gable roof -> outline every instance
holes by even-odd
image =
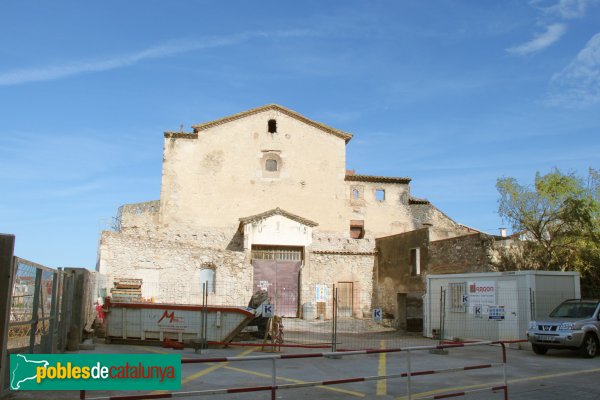
[[[326,125],[307,118],[297,112],[276,104],[270,104],[249,110],[229,116],[219,119],[201,124],[193,125],[194,133],[198,133],[202,130],[230,122],[256,114],[271,110],[274,110],[312,126],[325,132],[344,139],[347,144],[353,136],[352,134],[330,127]]]
[[[239,218],[240,225],[244,225],[248,223],[256,222],[270,217],[276,215],[280,215],[300,223],[308,226],[313,227],[319,225],[316,222],[309,220],[288,212],[278,207],[277,208],[258,214],[249,217]]]

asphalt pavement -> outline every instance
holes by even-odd
[[[334,358],[320,357],[276,360],[276,381],[279,386],[366,377],[367,381],[330,385],[277,390],[276,399],[352,399],[356,398],[407,399],[409,382],[406,376],[376,380],[374,377],[406,373],[409,361],[412,372],[428,372],[410,378],[412,399],[425,398],[452,393],[467,392],[467,399],[504,399],[503,391],[490,389],[504,384],[501,346],[485,345],[451,349],[445,354],[433,354],[427,350],[406,352],[356,355]],[[600,400],[600,357],[584,360],[576,352],[551,350],[544,356],[535,355],[530,349],[508,349],[507,350],[506,378],[508,383],[509,399],[551,400],[555,399]],[[182,391],[189,392],[271,385],[273,366],[271,360],[254,360],[217,363],[182,364]],[[193,349],[176,350],[145,346],[97,344],[95,350],[81,351],[79,353],[174,353],[186,358],[225,357],[251,355],[292,354],[324,352],[318,349],[284,348],[281,353],[261,352],[259,347],[242,347],[222,349],[209,349],[206,354],[196,354]],[[79,399],[79,392],[12,392],[9,399]],[[194,395],[186,398],[238,399],[242,400],[271,399],[271,392],[257,392],[214,395]],[[134,394],[139,392],[86,392],[86,398]],[[380,348],[390,348],[385,340],[380,340]],[[468,369],[473,366],[490,366],[485,368]],[[451,368],[451,372],[441,371]]]

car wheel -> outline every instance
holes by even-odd
[[[596,356],[598,352],[598,340],[592,333],[587,333],[584,338],[582,345],[580,348],[580,352],[584,358],[592,358]]]
[[[548,348],[544,346],[535,344],[532,344],[532,348],[535,354],[542,355],[546,354],[548,350]]]

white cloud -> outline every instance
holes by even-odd
[[[600,102],[600,33],[597,33],[588,41],[584,48],[580,51],[572,62],[561,72],[553,76],[551,83],[551,90],[548,99],[548,104],[563,106],[584,106],[594,104]]]
[[[506,51],[512,54],[525,55],[543,50],[554,43],[562,37],[566,31],[566,25],[558,23],[547,26],[546,32],[535,36],[532,40],[523,44],[507,49]]]
[[[235,45],[256,38],[283,38],[313,36],[318,34],[313,31],[298,29],[289,29],[291,30],[268,32],[248,32],[236,35],[221,37],[213,37],[195,41],[186,41],[172,42],[148,48],[138,52],[109,57],[109,58],[84,61],[77,61],[61,65],[47,66],[36,68],[24,68],[0,73],[0,86],[15,85],[39,81],[46,81],[64,78],[83,73],[97,72],[126,67],[130,66],[145,60],[167,57],[183,53],[201,50]]]
[[[582,18],[586,13],[588,7],[593,4],[599,2],[596,0],[560,0],[558,3],[545,9],[546,13],[554,15],[564,19],[569,19]]]

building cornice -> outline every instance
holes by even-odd
[[[344,255],[365,256],[374,256],[378,254],[377,251],[365,252],[360,252],[341,250],[315,250],[311,251],[312,254],[331,255]]]

